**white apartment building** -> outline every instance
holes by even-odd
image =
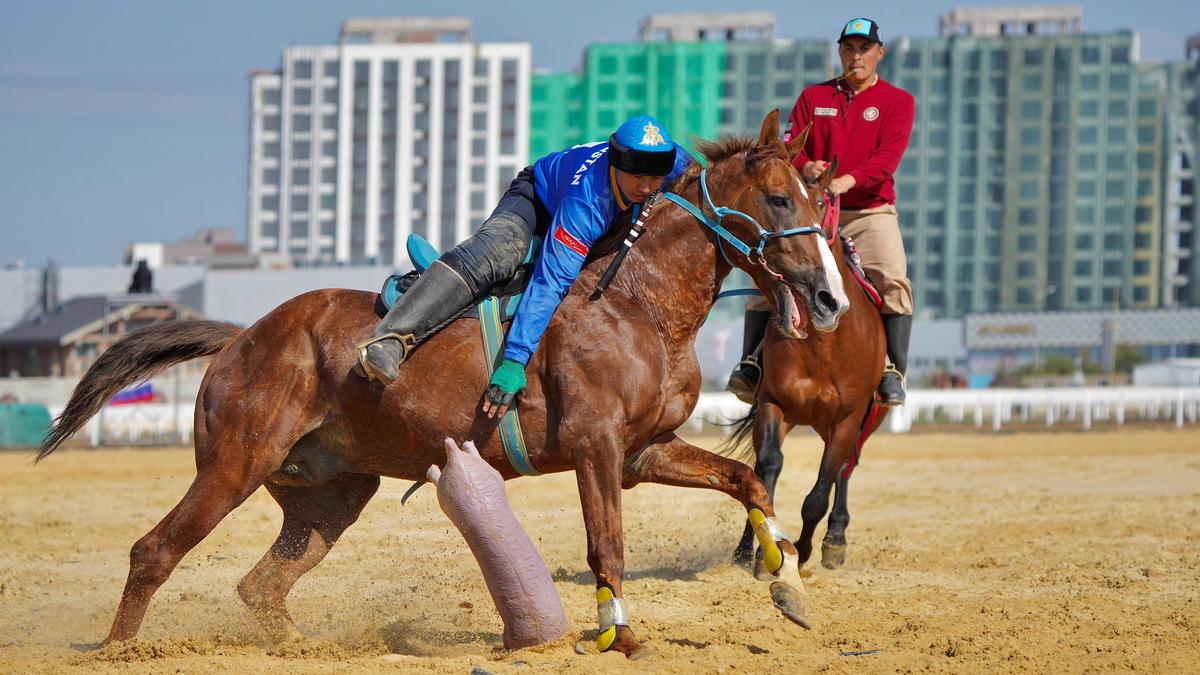
[[[251,253],[284,253],[296,263],[405,266],[404,242],[409,233],[419,233],[443,250],[466,238],[489,213],[511,180],[528,162],[531,49],[528,43],[471,43],[469,20],[457,18],[347,19],[338,46],[295,46],[283,50],[280,72],[255,71],[251,75],[251,108],[248,237]]]

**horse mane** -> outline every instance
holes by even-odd
[[[777,143],[767,146],[759,146],[756,138],[738,134],[722,134],[717,140],[696,139],[696,151],[704,158],[709,166],[745,152],[745,170],[750,172],[757,163],[772,159],[790,160],[782,143]],[[667,188],[668,192],[679,193],[694,182],[705,167],[696,161]]]

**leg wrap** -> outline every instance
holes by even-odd
[[[596,590],[599,630],[597,637],[597,646],[600,652],[608,650],[616,640],[617,626],[628,626],[626,613],[622,600],[614,595],[612,589],[606,586],[601,586]]]
[[[752,508],[747,515],[764,555],[764,564],[767,571],[773,574],[779,571],[783,563],[783,554],[776,542],[789,539],[782,531],[774,517],[767,517],[759,508]]]

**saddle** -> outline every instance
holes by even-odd
[[[842,242],[846,261],[852,274],[878,309],[882,309],[883,302],[881,295],[867,276],[861,262],[860,256],[851,238],[844,233],[838,232]]]
[[[515,315],[541,249],[541,238],[535,236],[531,242],[526,258],[512,277],[493,288],[490,294],[477,304],[463,309],[455,318],[471,317],[479,321],[483,346],[482,355],[489,378],[501,359],[507,330],[505,326]],[[381,316],[393,307],[399,298],[439,256],[438,252],[428,241],[416,234],[410,234],[405,245],[415,270],[403,275],[389,275],[379,294],[375,309]],[[518,406],[514,404],[501,417],[498,426],[505,453],[512,467],[521,475],[539,475],[529,459],[519,418]],[[409,494],[424,482],[413,485]]]

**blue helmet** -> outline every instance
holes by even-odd
[[[611,166],[631,174],[649,176],[668,176],[674,167],[676,152],[676,146],[661,124],[651,115],[640,115],[627,120],[609,138],[608,160]]]

